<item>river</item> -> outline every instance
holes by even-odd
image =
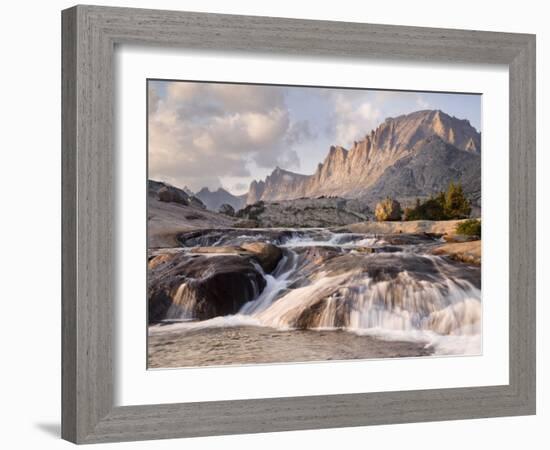
[[[261,276],[263,289],[250,277],[250,301],[245,302],[233,313],[201,320],[194,316],[196,297],[187,296],[184,282],[173,292],[178,303],[171,306],[163,320],[149,326],[149,368],[239,364],[268,363],[441,355],[471,355],[481,353],[481,280],[480,267],[457,262],[443,256],[431,255],[430,249],[441,242],[437,236],[417,234],[378,235],[354,233],[338,233],[323,229],[289,229],[247,230],[205,230],[180,237],[181,247],[169,250],[183,258],[197,258],[193,251],[199,247],[218,247],[223,251],[206,255],[213,264],[227,256],[224,250],[255,242],[269,242],[282,250],[282,256],[272,273],[265,273],[258,263],[252,262]],[[152,255],[168,252],[162,249]]]

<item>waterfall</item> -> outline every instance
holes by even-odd
[[[465,281],[458,282],[450,279],[435,283],[416,281],[403,272],[394,280],[377,282],[362,276],[350,276],[346,274],[334,277],[326,277],[322,275],[310,285],[293,290],[279,298],[272,306],[261,311],[256,317],[266,325],[278,327],[334,328],[338,327],[352,330],[369,329],[373,328],[404,331],[415,330],[430,330],[440,334],[459,334],[479,323],[481,313],[480,290]]]
[[[288,289],[303,268],[301,257],[295,250],[300,247],[299,239],[295,238],[288,242],[286,253],[280,265],[286,265],[290,254],[295,259],[291,266],[266,276],[267,286],[259,297],[243,306],[238,314],[251,316],[265,326],[286,329],[300,328],[323,329],[343,328],[349,331],[384,330],[391,332],[411,332],[424,331],[454,336],[479,334],[481,315],[481,290],[471,281],[454,276],[452,265],[442,257],[427,255],[417,255],[409,250],[385,256],[386,262],[378,255],[354,255],[359,263],[366,260],[367,270],[371,261],[379,266],[372,276],[369,271],[357,270],[354,265],[329,267],[319,263],[307,276],[307,281],[305,285]],[[326,241],[319,241],[319,236],[304,238],[304,247],[339,242],[351,249],[365,245],[375,246],[380,245],[381,239],[342,233],[326,237]],[[406,262],[404,270],[396,270],[396,266]]]
[[[242,305],[237,314],[215,318],[184,326],[193,327],[254,325],[282,329],[310,329],[314,330],[341,329],[359,334],[372,333],[383,336],[397,335],[405,339],[421,336],[434,342],[445,337],[448,344],[451,338],[474,337],[480,349],[481,318],[482,312],[479,268],[470,267],[424,252],[433,242],[421,236],[399,236],[388,244],[388,237],[353,233],[333,233],[327,230],[316,229],[307,231],[277,230],[270,233],[264,230],[229,233],[213,232],[207,238],[219,245],[226,245],[259,240],[277,242],[284,253],[273,273],[264,273],[259,263],[253,264],[266,283],[262,291],[255,292],[252,300]],[[176,290],[166,319],[192,319],[196,296],[189,294],[191,287],[184,281]],[[192,236],[194,246],[203,242],[207,239]],[[391,244],[392,250],[383,250]]]
[[[191,320],[193,317],[193,313],[196,302],[196,296],[191,291],[188,283],[184,282],[178,287],[174,296],[173,301],[166,315],[166,320]]]
[[[297,264],[298,257],[294,252],[286,250],[273,273],[274,274],[263,274],[266,282],[266,286],[260,295],[255,299],[247,303],[241,307],[239,314],[248,315],[255,315],[270,307],[275,299],[286,289],[291,281],[291,275],[294,274]],[[263,271],[258,264],[258,269],[263,273]]]

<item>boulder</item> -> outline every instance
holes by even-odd
[[[294,249],[304,260],[307,263],[315,265],[320,265],[333,258],[342,254],[342,248],[334,246],[308,246]]]
[[[149,269],[154,269],[158,267],[159,265],[164,264],[170,261],[174,256],[174,254],[166,253],[165,254],[161,254],[153,257],[149,259],[148,264]]]
[[[396,221],[401,220],[402,211],[401,208],[400,203],[396,200],[390,198],[386,198],[386,199],[378,203],[375,210],[375,216],[378,221]]]
[[[329,310],[332,323],[329,326],[340,328],[348,326],[350,321],[350,317],[353,310],[352,305],[350,301],[346,301],[340,290],[335,289],[330,295],[323,297],[312,303],[302,310],[297,315],[291,323],[291,326],[298,329],[309,329],[327,326],[323,321],[327,315]]]
[[[265,273],[270,273],[275,269],[282,256],[282,251],[276,246],[270,243],[258,242],[254,242],[250,243],[245,243],[240,246],[201,246],[192,248],[189,252],[196,254],[212,254],[237,255],[248,258],[252,258],[258,262]]]
[[[221,205],[218,210],[219,213],[222,214],[232,217],[235,215],[235,211],[233,207],[230,205],[226,203],[225,203]]]
[[[223,255],[209,256],[205,255],[180,253],[164,264],[157,265],[149,271],[148,302],[149,322],[153,323],[168,319],[182,318],[204,320],[214,317],[237,313],[245,303],[254,299],[262,292],[266,283],[263,276],[257,269],[250,259],[237,255]]]
[[[157,195],[158,199],[162,202],[173,203],[178,203],[186,206],[190,205],[188,200],[190,198],[182,191],[178,189],[174,188],[170,186],[163,186],[158,190]]]
[[[282,252],[280,248],[270,243],[258,242],[242,243],[241,248],[253,254],[255,259],[258,261],[265,273],[270,273],[275,269],[282,256]]]

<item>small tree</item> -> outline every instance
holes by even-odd
[[[431,197],[421,204],[418,198],[414,208],[407,208],[405,212],[404,220],[410,221],[413,220],[443,220],[446,218],[444,208],[444,194],[442,193]]]
[[[421,203],[419,198],[416,198],[415,206],[413,207],[406,207],[404,211],[403,220],[407,221],[420,220],[420,213]]]
[[[465,196],[462,187],[460,183],[451,183],[446,192],[440,192],[436,195],[431,197],[423,202],[417,199],[414,208],[407,208],[405,212],[404,220],[439,220],[460,219],[469,217],[471,209],[470,202]]]
[[[400,203],[396,200],[392,199],[388,197],[382,201],[377,204],[375,210],[375,216],[378,221],[396,221],[401,220],[402,212]]]
[[[450,184],[445,195],[444,202],[445,216],[451,219],[457,219],[469,217],[471,210],[470,202],[465,196],[462,187],[460,183],[450,183]]]

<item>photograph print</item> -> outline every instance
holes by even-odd
[[[481,94],[229,83],[148,79],[147,84],[147,363],[149,369],[353,360],[360,359],[481,355],[482,327],[481,272]]]

